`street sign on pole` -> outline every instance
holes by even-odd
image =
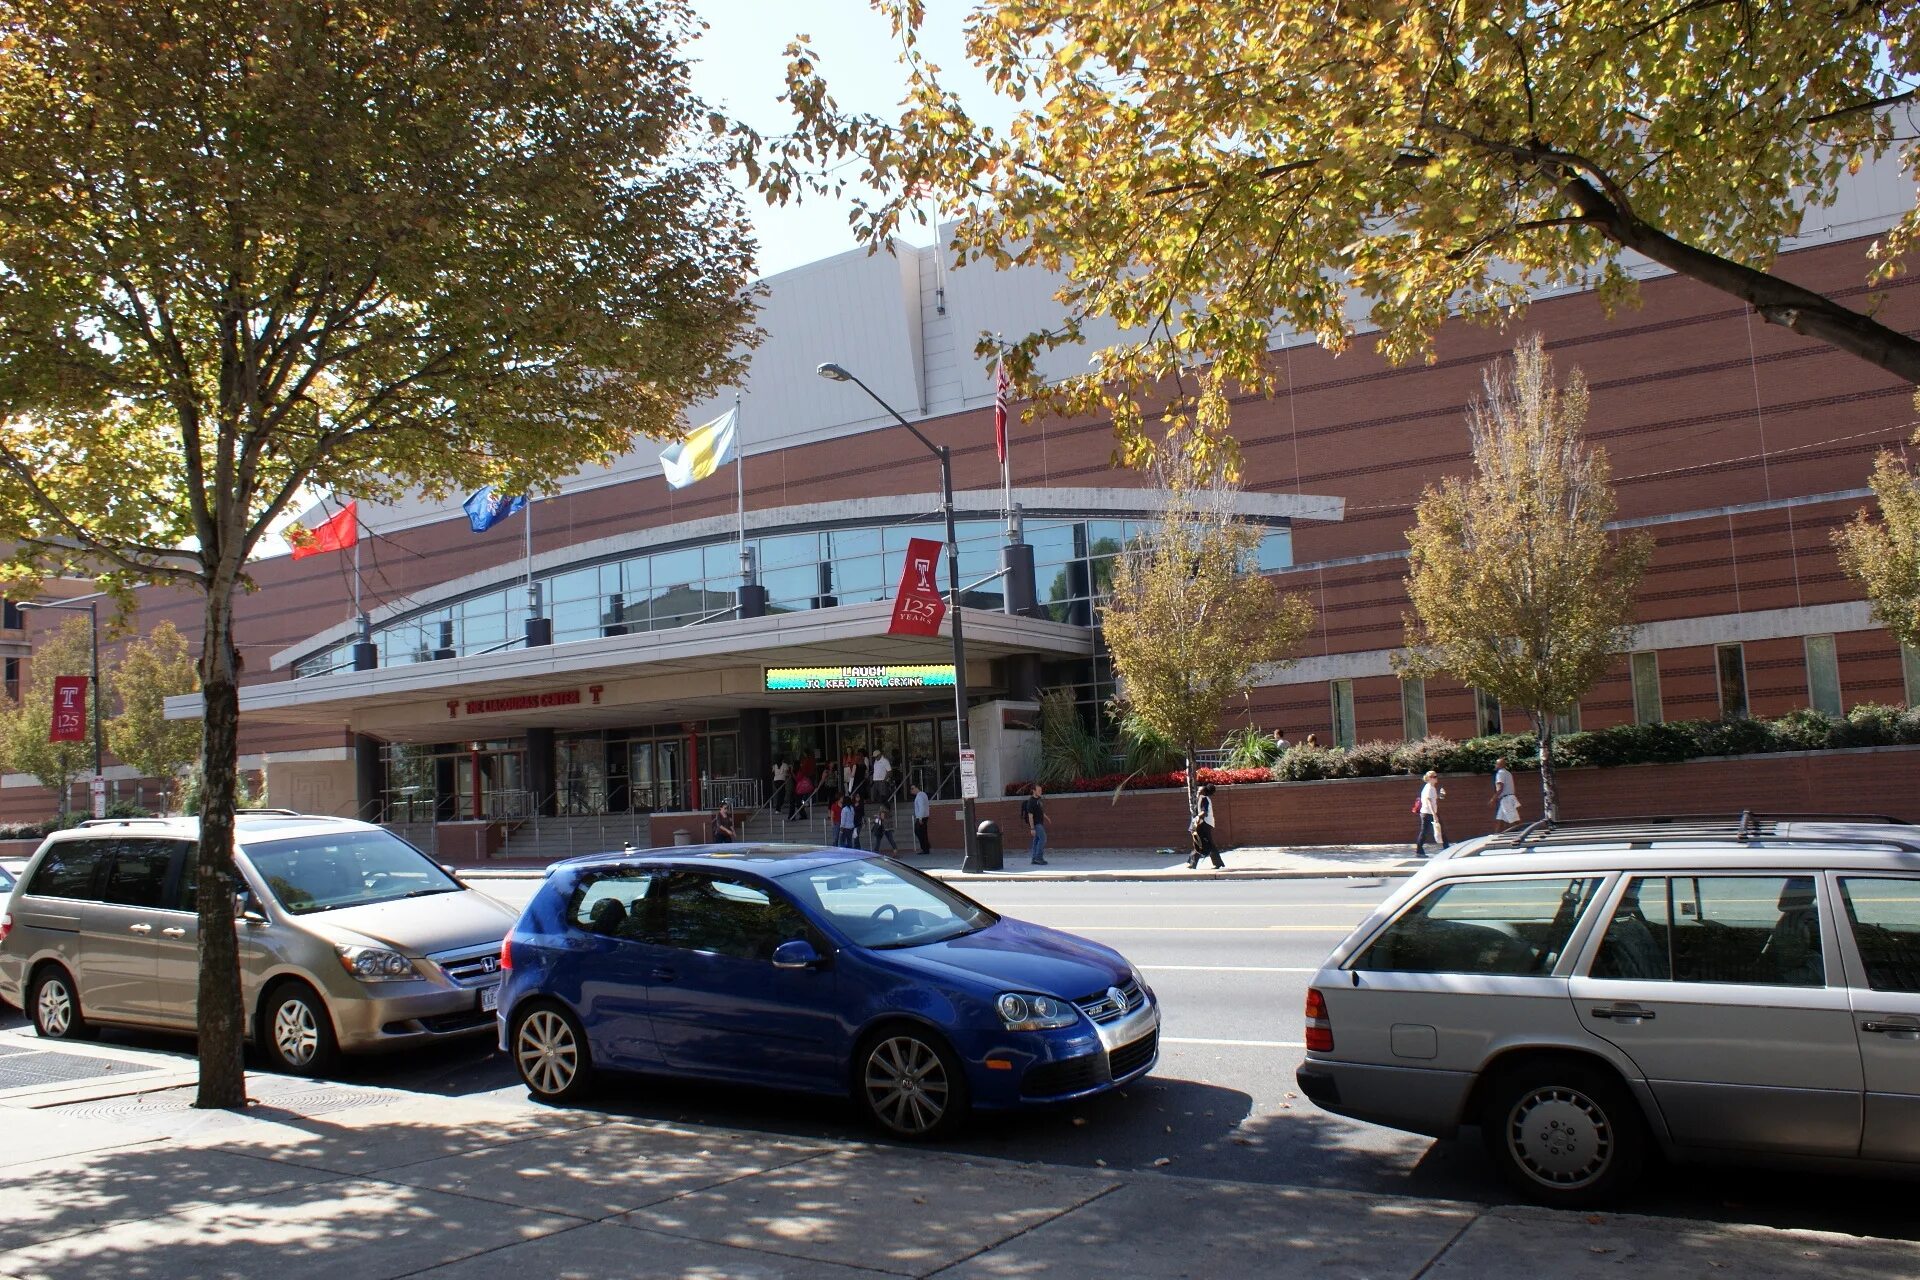
[[[93,817],[97,819],[105,817],[106,803],[106,781],[103,776],[96,774],[91,780],[90,788],[91,792]]]
[[[979,794],[976,767],[976,754],[973,748],[961,748],[959,752],[959,767],[962,799],[977,799]]]

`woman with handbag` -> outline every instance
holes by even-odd
[[[1423,785],[1412,809],[1418,815],[1420,823],[1415,852],[1417,857],[1426,858],[1426,845],[1430,837],[1438,848],[1445,847],[1438,809],[1439,800],[1447,794],[1438,783],[1439,776],[1436,770],[1428,770],[1423,778]]]

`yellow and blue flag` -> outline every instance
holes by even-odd
[[[724,463],[733,460],[737,446],[736,420],[738,411],[736,407],[716,419],[693,429],[681,440],[661,451],[660,460],[665,478],[672,489],[684,488],[715,473]]]

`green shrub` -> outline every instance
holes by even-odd
[[[1277,781],[1313,781],[1340,776],[1338,770],[1344,766],[1344,754],[1331,749],[1297,744],[1290,747],[1270,769],[1272,778]]]
[[[1771,726],[1776,745],[1775,749],[1785,751],[1826,749],[1839,740],[1845,722],[1812,708],[1801,708],[1773,720]]]
[[[1403,744],[1384,741],[1371,741],[1355,745],[1344,753],[1345,776],[1360,777],[1374,777],[1385,776],[1399,772],[1396,761],[1399,749]]]
[[[1839,745],[1858,747],[1896,745],[1903,741],[1903,709],[1883,704],[1863,703],[1852,708],[1838,733]]]
[[[1225,766],[1232,768],[1269,768],[1280,756],[1281,750],[1271,735],[1251,723],[1244,727],[1228,734],[1221,744],[1222,751],[1226,753]]]
[[[1698,733],[1699,754],[1706,756],[1730,756],[1771,752],[1778,749],[1770,721],[1747,718],[1736,718],[1702,723]]]

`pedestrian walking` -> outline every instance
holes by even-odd
[[[1030,833],[1030,861],[1032,865],[1047,865],[1045,854],[1048,835],[1042,787],[1038,782],[1030,785],[1029,796],[1022,802],[1020,813]]]
[[[877,803],[872,808],[872,816],[870,822],[871,851],[879,853],[882,840],[886,842],[890,852],[898,854],[899,850],[892,828],[891,810],[889,805]]]
[[[1214,869],[1221,870],[1226,868],[1214,839],[1215,830],[1214,805],[1215,784],[1208,783],[1200,786],[1197,810],[1191,822],[1191,852],[1187,862],[1188,869],[1195,869],[1202,856],[1210,858]]]
[[[869,764],[870,794],[872,799],[882,804],[890,805],[893,798],[891,781],[892,765],[882,748],[875,751]]]
[[[1519,812],[1514,780],[1505,757],[1496,758],[1496,769],[1494,774],[1492,803],[1495,819],[1504,830],[1519,821]]]
[[[783,756],[775,761],[772,771],[772,793],[769,800],[769,810],[776,813],[781,812],[787,803],[790,783],[791,768]]]
[[[719,843],[734,842],[737,838],[735,821],[730,800],[723,800],[713,820],[713,840]]]
[[[858,848],[859,812],[857,802],[850,796],[841,798],[838,818],[839,846],[849,848]]]
[[[814,789],[814,782],[811,772],[800,772],[793,782],[793,802],[788,817],[789,822],[804,816],[810,816],[811,801]]]
[[[871,773],[870,757],[865,750],[861,750],[855,760],[848,788],[849,794],[856,802],[863,803],[869,796]]]
[[[919,855],[931,855],[929,826],[930,812],[930,800],[924,789],[917,783],[911,783],[910,787],[912,798],[913,828]]]
[[[1426,845],[1430,837],[1438,849],[1445,846],[1438,808],[1439,803],[1446,793],[1439,785],[1437,771],[1428,770],[1423,778],[1423,785],[1413,810],[1419,815],[1419,831],[1416,844],[1416,857],[1426,857]]]

